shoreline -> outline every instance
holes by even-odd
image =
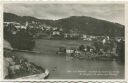
[[[31,75],[18,78],[16,79],[43,79],[47,78],[49,74],[49,70],[47,69],[46,68],[44,73]]]
[[[13,49],[13,51],[25,52],[34,53],[39,53],[37,54],[42,53],[36,50],[25,50]]]

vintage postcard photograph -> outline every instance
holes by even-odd
[[[8,79],[14,80],[15,79],[19,80],[22,79],[35,79],[39,80],[50,79],[109,79],[125,79],[125,5],[120,3],[95,4],[75,3],[28,3],[4,3],[3,6],[3,77],[5,80]]]

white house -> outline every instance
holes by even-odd
[[[58,31],[54,31],[53,30],[52,35],[60,35],[60,32]]]

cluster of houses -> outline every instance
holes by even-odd
[[[10,25],[11,24],[15,26],[15,29],[12,29],[12,33],[15,34],[16,34],[16,32],[21,30],[22,29],[28,29],[26,28],[37,30],[33,32],[35,33],[34,36],[38,38],[38,37],[40,38],[47,37],[49,39],[72,39],[70,40],[74,39],[78,40],[77,39],[89,41],[92,41],[97,39],[98,40],[102,40],[107,38],[108,40],[109,38],[109,36],[96,36],[84,34],[82,34],[79,32],[78,31],[80,30],[69,30],[69,32],[66,32],[61,28],[49,26],[45,24],[39,23],[41,22],[31,21],[32,22],[25,21],[27,22],[20,24],[22,23],[14,22],[4,22],[4,26],[6,27]],[[118,41],[125,38],[120,37],[116,37],[115,40]]]
[[[124,60],[123,55],[124,57],[124,44],[123,40],[119,41],[116,41],[119,43],[114,42],[108,37],[105,38],[107,39],[104,39],[101,41],[92,42],[94,43],[90,45],[81,45],[77,48],[76,46],[75,48],[69,47],[71,48],[63,47],[59,47],[59,51],[58,49],[56,53],[58,55],[62,55],[66,56],[66,60],[72,60],[74,58],[81,59],[85,59],[90,60],[88,59],[95,60]],[[96,43],[98,44],[93,44]],[[123,59],[120,59],[121,58]]]
[[[14,22],[4,22],[4,27],[8,27],[12,25],[16,27],[14,29],[13,27],[10,31],[13,33],[11,34],[16,34],[16,32],[22,30],[20,29],[25,29],[25,30],[29,28],[30,29],[34,29],[39,31],[37,32],[35,31],[37,36],[41,35],[45,33],[49,33],[46,35],[51,35],[49,36],[56,35],[61,35],[62,30],[63,32],[62,28],[52,27],[45,24],[40,24],[42,23],[36,22],[35,21],[29,22],[27,20],[27,22],[20,24],[22,23]]]
[[[81,59],[85,59],[89,60],[90,59],[95,60],[99,59],[97,60],[113,60],[116,56],[116,49],[115,51],[116,47],[115,49],[114,47],[112,51],[108,50],[109,51],[104,51],[103,47],[102,49],[101,47],[99,51],[95,51],[98,50],[92,46],[87,46],[81,49],[77,48],[73,48],[69,49],[65,47],[58,48],[60,49],[57,51],[57,54],[62,56],[62,55],[66,56],[66,60],[70,60],[74,58]]]

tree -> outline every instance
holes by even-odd
[[[125,62],[125,43],[122,39],[120,42],[117,42],[117,46],[116,53],[117,53],[119,57],[122,62]]]
[[[29,34],[25,29],[21,29],[14,37],[13,35],[12,47],[17,49],[26,50],[32,50],[34,48],[35,44],[35,42],[32,36],[32,35]]]
[[[80,45],[79,48],[80,51],[84,51],[85,47],[84,45]]]
[[[101,51],[99,50],[103,48],[103,44],[101,42],[97,41],[96,40],[93,44],[96,50],[96,52],[97,52]]]
[[[14,25],[10,25],[8,26],[4,26],[4,39],[8,41],[9,41],[9,42],[13,48],[23,50],[32,50],[34,48],[35,44],[35,42],[33,38],[33,35],[29,35],[31,34],[27,33],[29,32],[24,29],[20,29],[20,30],[19,32],[18,30],[16,34],[12,34],[12,32],[15,28],[15,31],[16,29]]]

